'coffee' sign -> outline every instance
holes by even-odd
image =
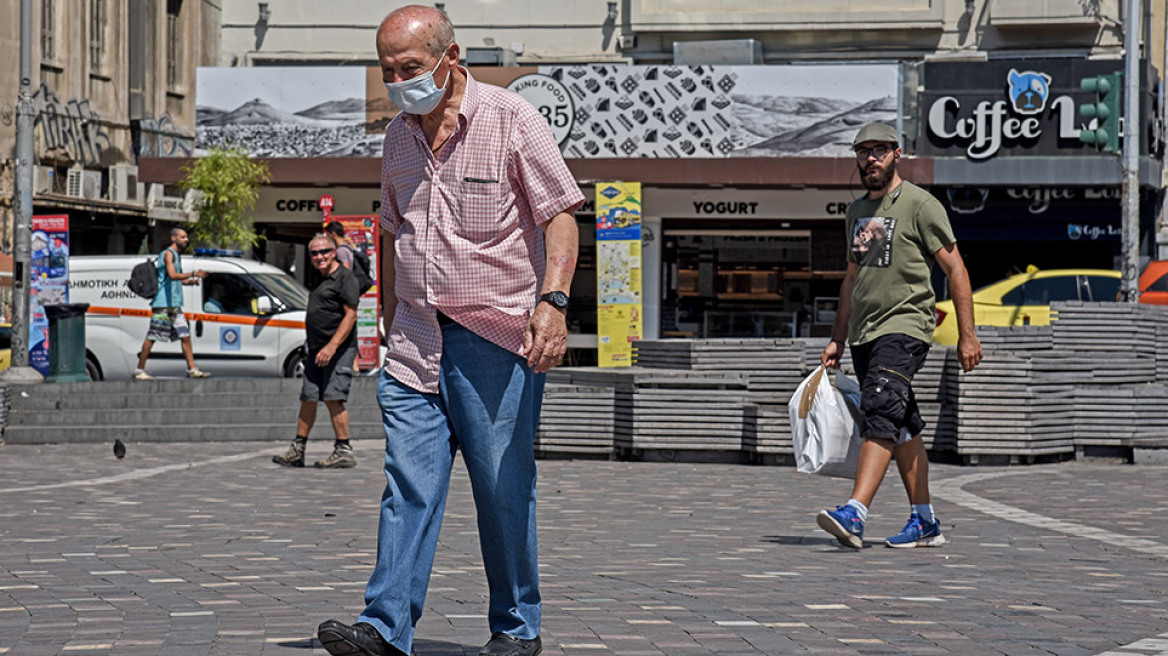
[[[1080,89],[1081,80],[1114,72],[1122,67],[1121,61],[1092,61],[1084,59],[1017,59],[980,62],[929,62],[924,65],[925,91],[920,94],[921,133],[917,153],[928,156],[960,156],[979,161],[1004,156],[1097,155],[1099,151],[1079,139],[1080,131],[1094,128],[1092,122],[1081,115],[1078,107],[1095,101],[1094,94]],[[1142,101],[1148,101],[1147,93],[1141,93]],[[1142,107],[1142,115],[1147,116],[1147,109]]]

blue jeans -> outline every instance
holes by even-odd
[[[443,347],[438,395],[419,392],[383,373],[378,385],[378,400],[387,437],[385,463],[387,484],[381,500],[377,562],[364,594],[367,606],[357,620],[373,625],[387,641],[409,654],[415,626],[422,613],[445,505],[455,451],[461,449],[471,481],[481,547],[490,593],[488,617],[491,632],[505,632],[523,640],[538,636],[541,626],[541,602],[538,577],[536,509],[536,470],[533,445],[546,376],[534,373],[523,358],[499,347],[456,324],[443,325]]]

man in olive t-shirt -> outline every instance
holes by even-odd
[[[839,307],[830,342],[820,356],[826,367],[838,367],[845,342],[850,342],[852,358],[861,386],[861,435],[863,439],[852,495],[846,505],[819,512],[816,523],[846,546],[858,549],[863,546],[863,531],[868,509],[893,456],[910,500],[910,519],[901,532],[885,540],[886,547],[940,546],[946,541],[933,511],[928,484],[928,459],[920,434],[924,427],[910,382],[929,352],[934,327],[934,294],[931,283],[932,264],[937,261],[948,278],[949,292],[955,303],[959,332],[957,355],[964,371],[970,371],[981,361],[982,351],[975,332],[969,279],[943,206],[925,190],[901,179],[896,167],[901,154],[897,131],[882,122],[863,126],[853,142],[860,176],[867,193],[850,205],[847,213],[848,269],[841,286]]]

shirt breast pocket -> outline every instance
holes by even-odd
[[[465,238],[478,242],[491,240],[500,234],[506,213],[507,188],[496,179],[466,177],[459,184],[457,200],[459,211],[455,221],[457,232]]]

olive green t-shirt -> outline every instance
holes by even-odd
[[[849,327],[849,341],[853,344],[863,344],[886,334],[903,334],[931,343],[935,324],[934,310],[935,296],[930,282],[935,252],[955,242],[947,214],[940,202],[925,190],[909,182],[902,182],[898,187],[880,199],[859,198],[849,206],[847,214],[848,261],[859,266],[853,290]]]

